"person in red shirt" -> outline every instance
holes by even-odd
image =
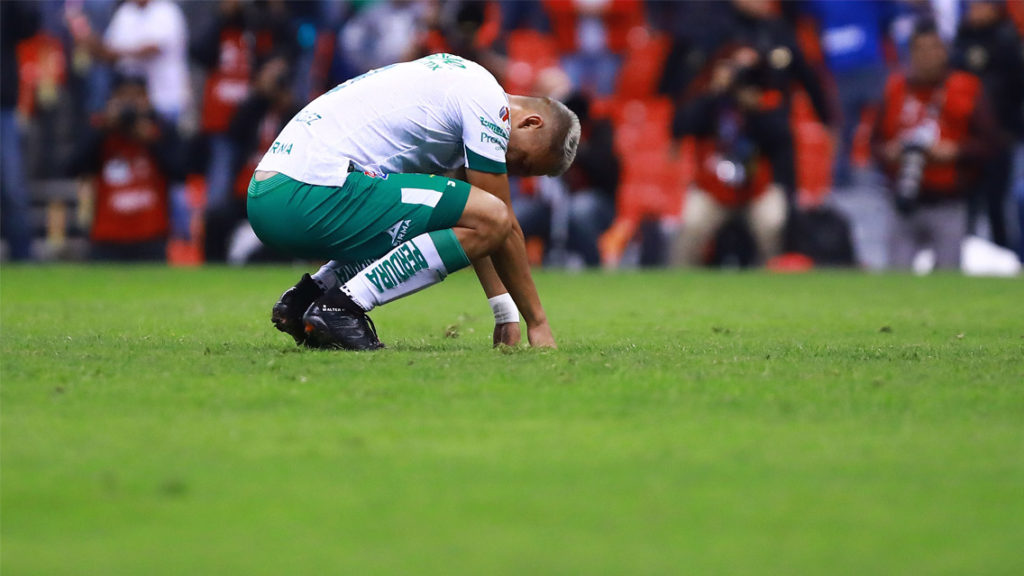
[[[174,129],[165,125],[158,119],[148,98],[145,79],[137,77],[122,77],[117,79],[104,113],[94,121],[95,129],[81,140],[72,159],[70,173],[83,178],[86,205],[91,206],[90,238],[92,258],[98,260],[125,260],[129,261],[160,260],[165,259],[168,228],[168,181],[180,173],[180,148]]]
[[[201,135],[205,137],[206,156],[207,209],[215,212],[230,200],[234,175],[232,171],[238,152],[227,135],[228,126],[238,106],[249,95],[251,71],[255,57],[255,36],[247,30],[242,4],[237,0],[224,0],[219,4],[216,16],[209,19],[206,28],[193,39],[191,50],[193,61],[205,69],[206,75],[202,97],[200,124]]]
[[[897,214],[891,225],[889,243],[890,266],[909,269],[918,251],[928,248],[935,250],[936,268],[958,268],[960,263],[960,246],[967,232],[967,198],[969,187],[976,179],[976,169],[1000,141],[980,80],[968,73],[950,70],[948,49],[933,22],[923,21],[917,25],[910,41],[910,59],[906,73],[893,73],[888,80],[872,137],[873,153],[888,176]]]

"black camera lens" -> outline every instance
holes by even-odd
[[[137,110],[133,107],[127,107],[120,111],[117,119],[117,123],[120,128],[127,130],[132,128],[137,122],[139,115]]]

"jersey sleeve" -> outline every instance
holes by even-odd
[[[479,82],[472,85],[466,90],[456,92],[457,105],[462,127],[462,134],[467,168],[483,172],[502,174],[507,173],[505,159],[510,133],[510,123],[508,98],[497,82],[492,79],[488,82]]]

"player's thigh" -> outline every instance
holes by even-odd
[[[333,236],[337,239],[332,257],[347,260],[379,257],[406,241],[424,233],[454,227],[462,218],[471,197],[471,186],[466,182],[441,176],[418,174],[392,174],[381,178],[358,173],[349,174],[346,186],[350,185],[356,201],[350,208],[345,222]]]

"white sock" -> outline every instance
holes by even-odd
[[[338,260],[332,260],[320,268],[317,272],[312,275],[313,280],[325,291],[336,288],[348,281],[361,271],[376,261],[372,259],[363,260],[350,262]]]
[[[449,274],[471,264],[451,228],[420,235],[400,245],[356,275],[340,288],[367,312],[375,307],[411,294],[440,282]]]

